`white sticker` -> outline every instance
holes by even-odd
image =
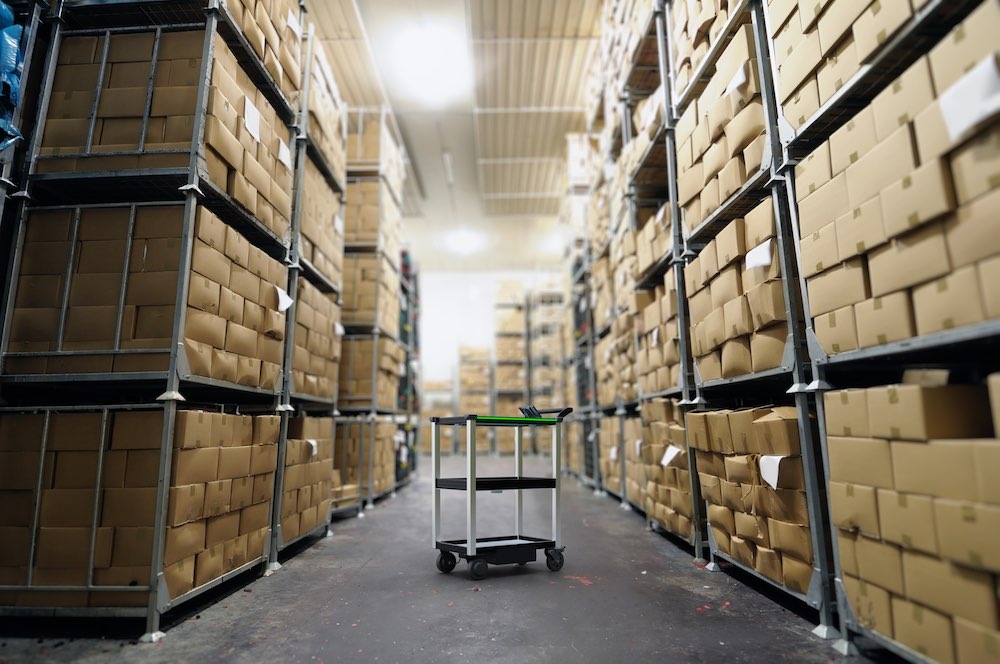
[[[610,460],[614,461],[617,460],[618,456],[618,448],[616,447],[612,447],[609,452],[610,458]]]
[[[748,252],[746,256],[746,268],[751,269],[761,267],[770,267],[772,260],[771,244],[772,240],[768,239],[763,243]]]
[[[316,59],[319,64],[321,75],[329,88],[334,98],[339,102],[340,100],[339,90],[332,72],[332,69],[325,53],[322,49],[318,49],[316,53]]]
[[[334,225],[335,231],[338,235],[343,236],[345,232],[345,222],[343,217],[338,215],[338,216],[334,218]]]
[[[346,330],[340,322],[336,322],[334,325],[334,330],[337,336],[343,336],[346,334]]]
[[[283,140],[279,138],[278,160],[289,169],[292,169],[292,160],[289,147]]]
[[[308,439],[305,442],[309,445],[310,449],[310,457],[318,455],[318,444],[316,440]]]
[[[641,455],[641,449],[643,441],[640,439],[635,441],[635,454],[637,457]]]
[[[1000,67],[994,54],[993,52],[949,88],[940,98],[941,115],[944,119],[949,136],[953,143],[964,137],[968,131],[1000,111]]]
[[[779,455],[762,455],[759,460],[759,467],[761,475],[765,482],[773,488],[771,489],[777,489],[778,478],[781,460],[786,457]]]
[[[278,296],[278,312],[284,312],[292,305],[293,301],[286,291],[276,285],[274,287]]]
[[[659,344],[659,326],[653,328],[651,335],[651,346],[656,348]]]
[[[296,13],[289,8],[287,18],[287,25],[293,32],[300,40],[302,36],[302,28]]]
[[[663,467],[667,467],[679,454],[683,453],[682,449],[674,445],[669,445],[665,451],[663,456],[660,461],[660,465]]]
[[[748,81],[746,73],[746,65],[740,67],[725,89],[724,95],[727,96],[731,94],[747,84]]]
[[[261,117],[259,112],[248,97],[244,97],[245,102],[244,113],[244,125],[251,136],[258,142],[261,140]]]

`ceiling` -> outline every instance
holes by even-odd
[[[477,270],[526,269],[550,265],[561,258],[563,250],[557,216],[565,185],[565,134],[584,130],[583,100],[585,73],[596,50],[600,0],[313,0],[308,3],[345,99],[353,107],[391,106],[411,165],[404,205],[408,242],[424,270],[473,269]],[[435,109],[407,97],[393,72],[398,68],[396,41],[403,27],[420,28],[445,25],[464,34],[467,57],[471,57],[475,82],[462,94]],[[484,249],[464,256],[446,247],[448,234],[459,228],[485,235]]]

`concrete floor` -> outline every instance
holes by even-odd
[[[662,536],[647,531],[640,516],[625,513],[613,499],[597,496],[571,478],[563,486],[562,531],[567,549],[565,566],[558,574],[547,571],[543,559],[523,567],[491,567],[488,579],[473,582],[463,561],[451,576],[438,573],[431,539],[429,460],[425,459],[417,480],[360,518],[334,522],[333,534],[288,560],[278,574],[229,587],[212,603],[186,609],[158,645],[141,644],[106,623],[42,626],[0,620],[0,662],[175,662],[184,660],[258,662],[622,662],[839,662],[829,644],[809,634],[813,624],[734,577],[697,568],[690,554]],[[480,536],[511,534],[513,497],[481,494]],[[536,492],[526,503],[526,534],[548,536],[548,492]],[[446,538],[463,536],[463,495],[455,493],[445,501]],[[478,475],[510,474],[511,459],[482,458]],[[445,459],[446,474],[465,475],[461,459]],[[547,459],[528,459],[526,471],[545,473]]]

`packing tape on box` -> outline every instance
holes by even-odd
[[[667,467],[677,456],[683,452],[682,449],[674,445],[670,445],[665,451],[660,461],[660,465],[663,467]]]
[[[293,301],[287,292],[278,286],[274,285],[278,298],[278,312],[284,312],[289,309],[293,302]]]
[[[941,95],[939,102],[943,119],[952,143],[957,142],[968,132],[985,120],[1000,112],[1000,69],[996,54],[991,53]]]
[[[748,252],[746,256],[746,268],[751,269],[761,267],[769,267],[772,261],[771,240],[770,238],[763,243]]]
[[[778,455],[762,455],[759,460],[759,468],[762,479],[773,489],[777,490],[777,486],[781,461],[786,456]]]

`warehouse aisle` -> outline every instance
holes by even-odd
[[[335,522],[334,535],[288,561],[283,570],[235,592],[168,629],[166,640],[154,646],[112,640],[22,639],[0,638],[0,662],[41,661],[106,662],[175,662],[193,658],[247,662],[621,662],[683,662],[748,661],[835,662],[834,651],[810,633],[812,625],[729,576],[696,569],[689,555],[662,537],[645,530],[639,517],[623,514],[615,501],[595,496],[572,479],[564,483],[563,532],[567,549],[564,569],[550,574],[542,560],[526,567],[492,567],[486,581],[472,581],[463,562],[450,577],[437,573],[430,544],[429,460],[425,460],[417,480],[363,518]],[[479,528],[500,535],[510,519],[507,513],[483,513]],[[508,472],[512,460],[491,458],[480,462],[480,475]],[[526,523],[543,523],[547,505],[538,499],[526,503]],[[460,526],[461,501],[449,498],[445,517]],[[528,459],[525,470],[544,474],[548,459]],[[445,459],[445,470],[464,475],[460,458]]]

